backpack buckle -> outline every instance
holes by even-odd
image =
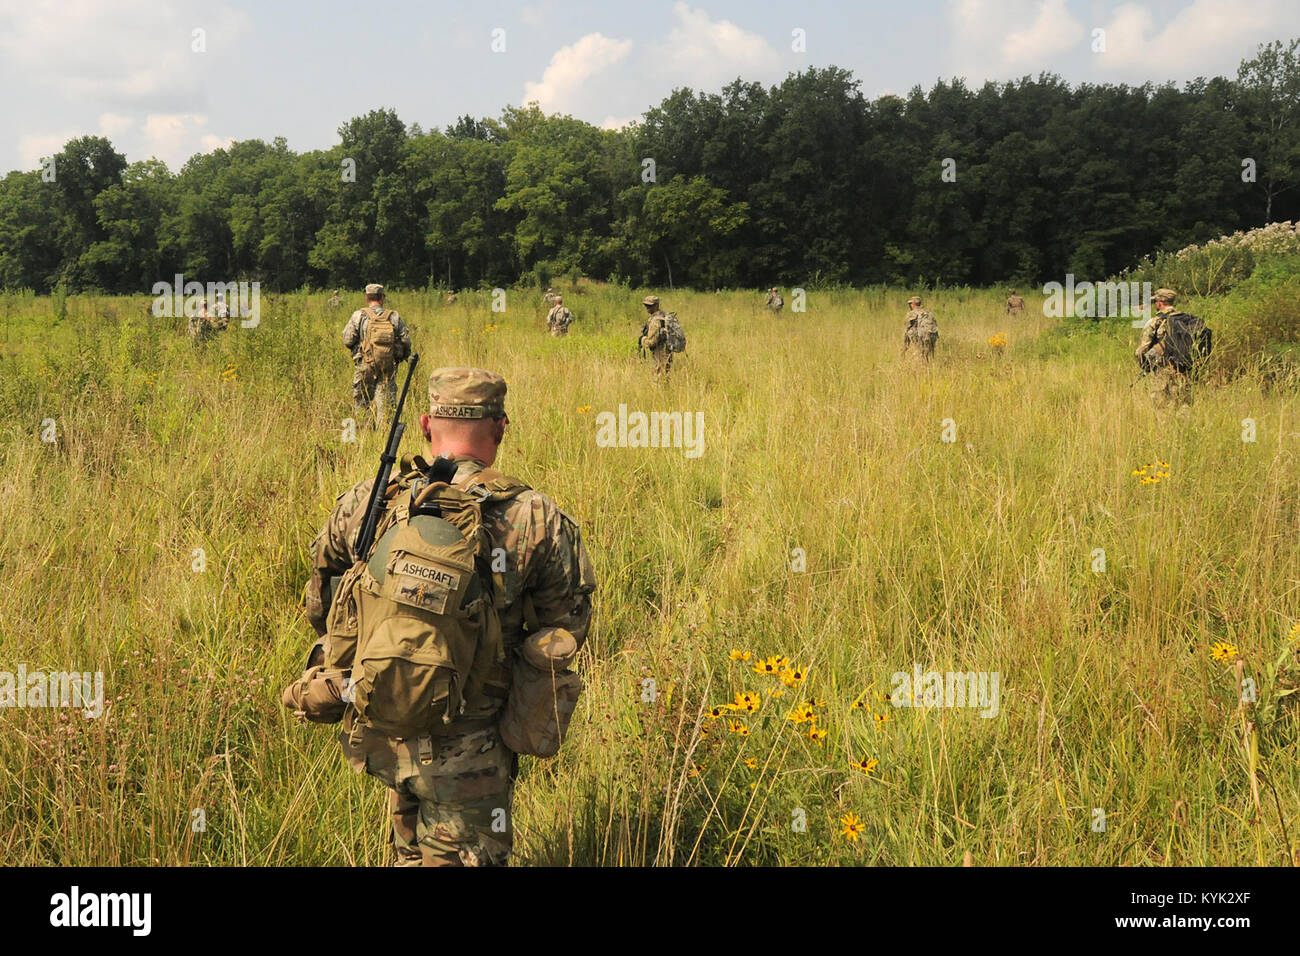
[[[432,763],[433,759],[433,745],[431,736],[425,735],[418,738],[418,754],[421,765],[428,765]]]

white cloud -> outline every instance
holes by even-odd
[[[1240,61],[1253,55],[1261,37],[1288,38],[1300,25],[1300,9],[1290,0],[1193,0],[1159,28],[1153,12],[1143,4],[1129,2],[1116,8],[1110,20],[1105,23],[1107,50],[1094,58],[1096,67],[1119,78],[1142,79],[1156,69],[1170,71],[1158,79],[1186,79],[1197,75],[1234,74]]]
[[[1066,0],[950,0],[949,7],[952,58],[957,71],[972,79],[1003,78],[1053,66],[1062,54],[1073,49],[1083,49],[1088,34],[1084,24],[1070,13]]]
[[[238,38],[249,26],[247,15],[222,3],[209,4],[196,0],[174,0],[166,3],[131,0],[0,0],[0,55],[11,69],[20,70],[32,87],[118,108],[195,108],[205,102],[204,86],[215,79],[222,53],[228,56]],[[192,30],[205,30],[206,53],[192,51]]]
[[[571,45],[560,48],[552,57],[539,82],[525,82],[524,102],[536,101],[544,112],[571,111],[577,96],[592,76],[625,58],[632,47],[632,41],[611,39],[599,33],[590,33]]]
[[[123,115],[107,111],[99,116],[99,127],[101,134],[110,139],[115,139],[135,125],[135,121],[133,117]]]
[[[207,115],[197,114],[151,114],[146,117],[143,127],[142,155],[153,156],[165,162],[171,170],[176,171],[196,152],[208,152],[229,142],[204,131],[208,121]]]
[[[616,130],[621,129],[632,123],[639,122],[641,118],[640,115],[617,117],[613,115],[608,115],[600,124],[600,128],[607,130]]]
[[[77,137],[79,133],[75,130],[61,133],[47,134],[31,134],[20,137],[18,141],[18,150],[21,168],[27,170],[39,168],[42,159],[60,152],[67,141]]]
[[[1009,64],[1025,63],[1030,64],[1058,55],[1076,46],[1084,36],[1084,25],[1070,14],[1065,0],[1043,0],[1031,25],[1008,34],[1001,45],[1000,51],[1005,62]]]
[[[775,78],[781,67],[781,57],[773,47],[759,34],[744,29],[729,20],[712,20],[703,8],[693,8],[680,0],[673,7],[676,24],[666,39],[654,47],[654,63],[657,69],[670,74],[681,83],[699,89],[710,89],[724,84],[740,76],[749,81]]]

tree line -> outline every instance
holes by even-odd
[[[0,288],[138,293],[178,273],[200,281],[256,279],[267,289],[359,287],[368,280],[403,286],[491,286],[577,274],[646,286],[741,287],[878,283],[1033,283],[1065,275],[1102,279],[1156,250],[1176,248],[1300,213],[1300,40],[1263,45],[1235,76],[1154,85],[1068,84],[1051,73],[969,89],[961,79],[868,100],[850,72],[836,67],[806,69],[769,88],[739,79],[714,94],[678,89],[629,127],[614,132],[530,106],[506,108],[498,119],[465,117],[443,130],[423,130],[383,108],[344,123],[334,148],[294,153],[283,138],[244,141],[192,158],[175,175],[157,159],[130,163],[103,137],[77,137],[39,170],[9,173],[0,183]]]

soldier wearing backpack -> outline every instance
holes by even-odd
[[[572,312],[563,304],[562,296],[556,295],[553,299],[553,304],[547,316],[547,325],[551,335],[557,337],[561,337],[567,335],[568,330],[574,319]]]
[[[917,346],[922,359],[927,363],[933,358],[935,345],[939,335],[937,322],[931,312],[921,308],[921,297],[914,296],[908,299],[909,311],[906,318],[908,322],[903,341],[903,355],[907,354],[912,345]]]
[[[430,411],[419,419],[432,461],[408,455],[383,495],[387,503],[368,555],[353,553],[374,478],[342,494],[313,545],[314,569],[304,594],[308,619],[324,640],[314,649],[307,673],[284,691],[285,704],[311,721],[344,723],[339,739],[352,767],[388,785],[397,865],[454,866],[505,865],[512,847],[511,804],[518,752],[549,757],[558,750],[583,684],[569,667],[588,635],[595,579],[578,527],[549,497],[492,468],[509,419],[505,409],[506,382],[500,375],[478,368],[440,368],[429,379]]]
[[[647,319],[638,341],[641,348],[649,350],[656,363],[654,373],[656,377],[662,376],[666,379],[671,369],[674,353],[685,351],[685,335],[675,313],[665,313],[660,310],[658,297],[650,294],[642,301],[647,313]]]
[[[411,347],[409,332],[397,311],[384,308],[384,287],[372,282],[365,287],[366,306],[353,313],[342,331],[342,343],[351,351],[354,363],[353,396],[358,411],[375,404],[376,419],[382,419],[381,406],[392,406],[396,400],[396,366],[410,355]]]
[[[779,293],[778,289],[774,287],[769,290],[765,305],[773,314],[779,317],[784,304],[783,298]]]
[[[1176,292],[1162,287],[1151,298],[1157,310],[1145,327],[1135,357],[1143,374],[1154,373],[1153,397],[1160,398],[1181,397],[1185,394],[1188,378],[1199,363],[1209,356],[1212,346],[1212,332],[1199,317],[1175,310]]]

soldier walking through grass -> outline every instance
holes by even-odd
[[[935,345],[939,335],[937,321],[929,311],[921,308],[922,299],[916,295],[908,299],[909,309],[903,343],[903,355],[906,355],[912,346],[916,347],[923,361],[928,362],[933,358]]]
[[[385,292],[382,285],[371,283],[365,287],[366,306],[354,312],[342,331],[342,342],[351,352],[354,364],[353,393],[355,406],[359,410],[373,409],[375,421],[383,421],[386,408],[396,402],[396,366],[410,355],[411,347],[409,332],[398,312],[384,307]]]

